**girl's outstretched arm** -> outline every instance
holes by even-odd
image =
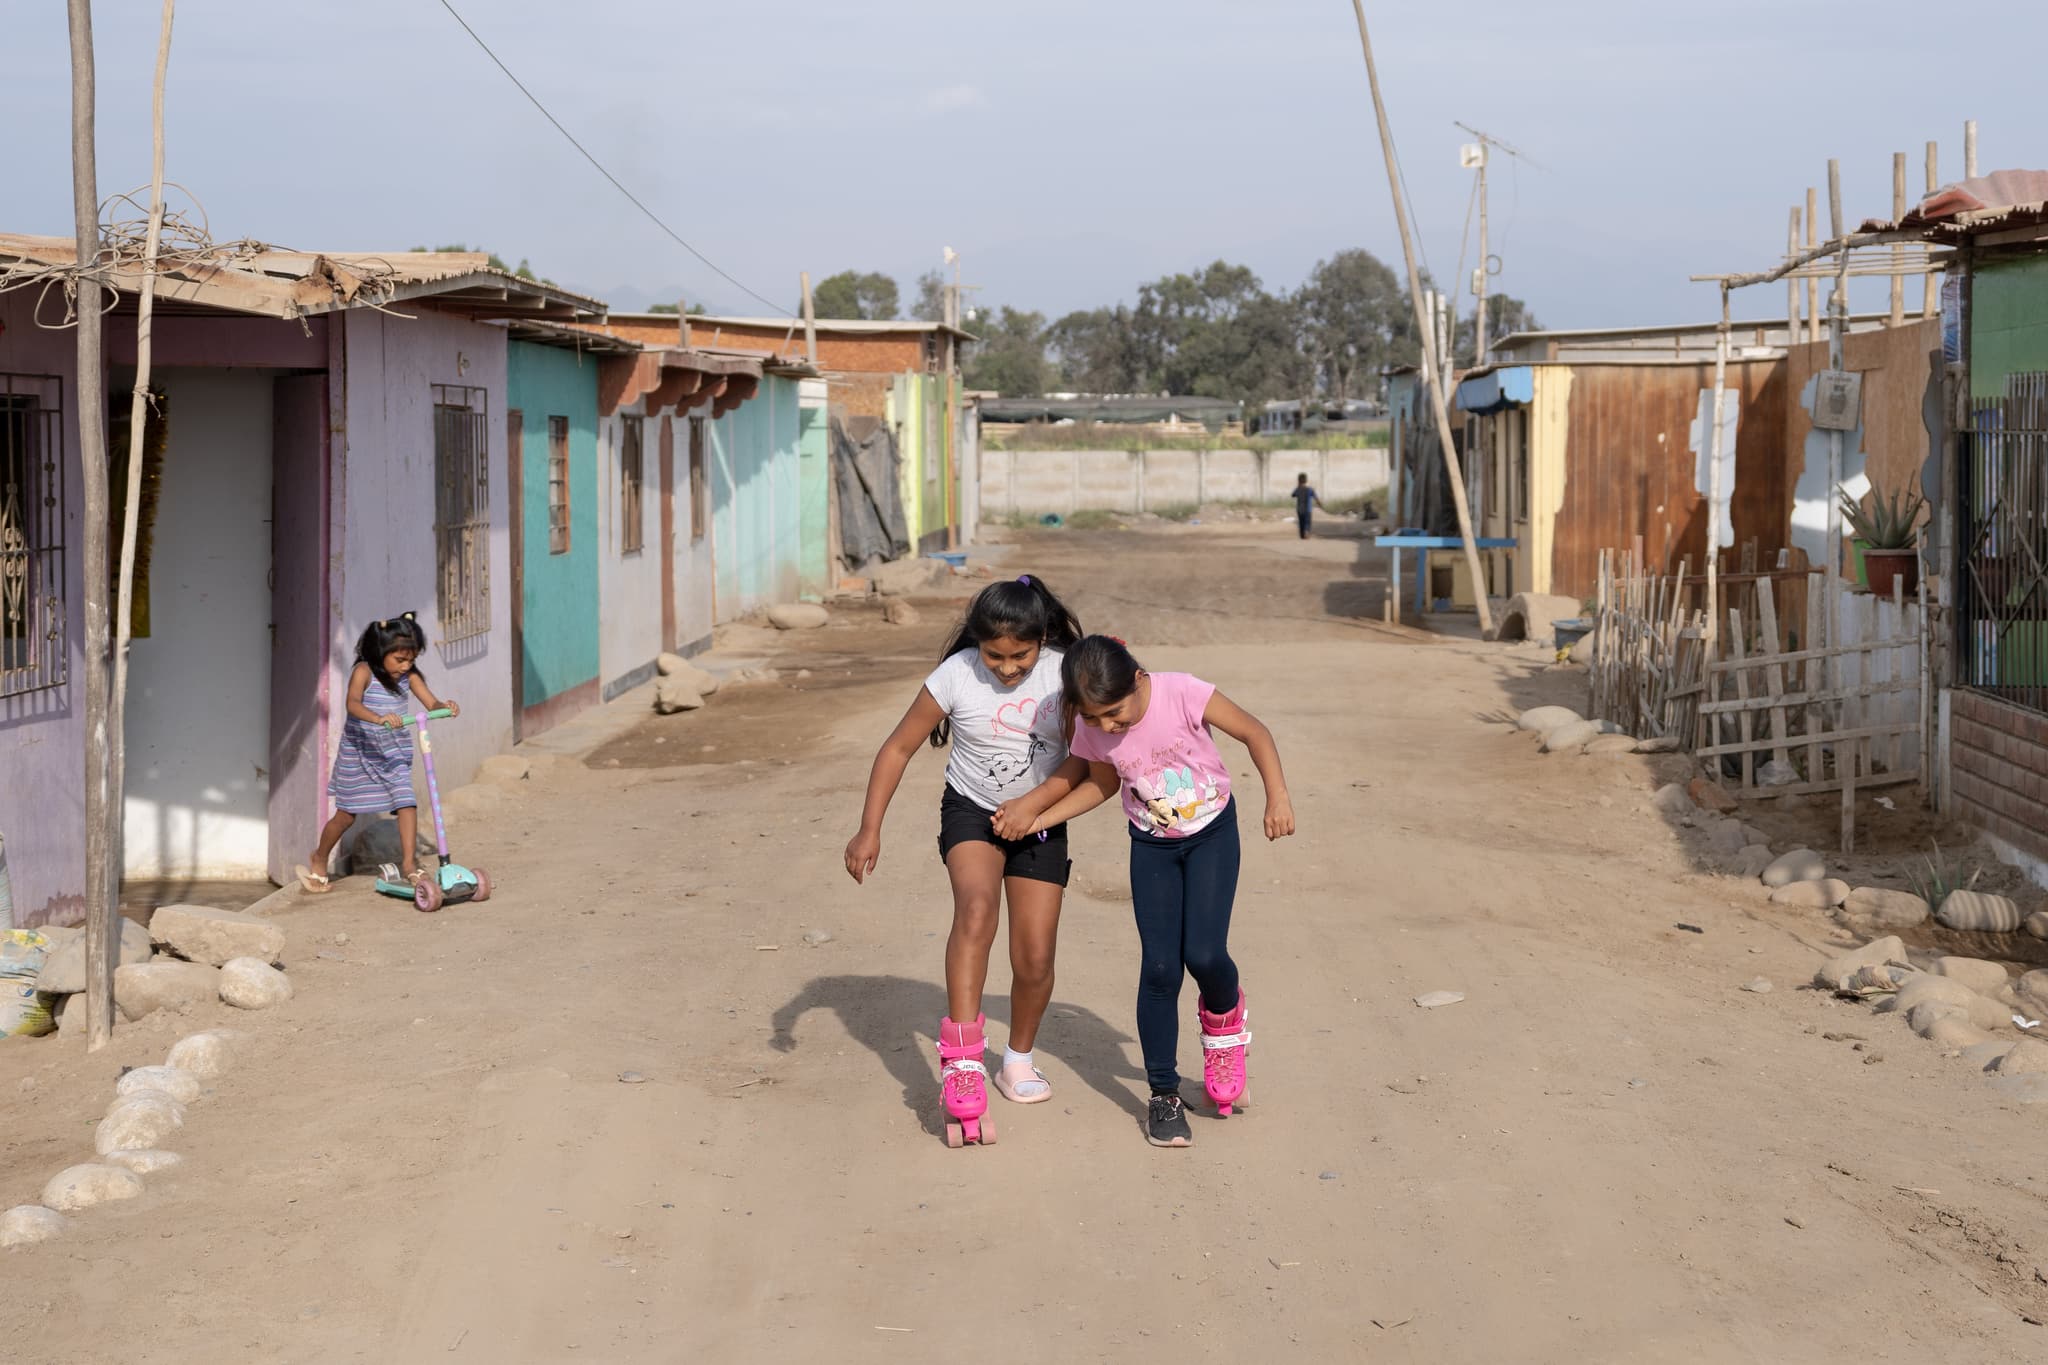
[[[1042,832],[1088,812],[1116,795],[1121,784],[1115,768],[1108,763],[1092,762],[1087,764],[1087,774],[1073,790],[1036,816],[1025,831],[1026,835]]]
[[[1276,745],[1268,727],[1217,690],[1207,702],[1203,716],[1204,722],[1245,744],[1266,788],[1267,803],[1263,830],[1270,841],[1295,833],[1295,817]]]
[[[858,884],[863,882],[879,860],[881,823],[911,758],[945,717],[945,711],[927,689],[921,688],[915,700],[880,749],[871,770],[859,829],[845,850],[845,868]]]

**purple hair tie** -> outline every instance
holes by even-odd
[[[1019,576],[1018,581],[1021,585],[1030,586],[1032,582],[1031,577],[1027,574]]]

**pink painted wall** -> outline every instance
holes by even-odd
[[[76,444],[76,373],[74,333],[40,329],[32,319],[33,293],[0,294],[0,372],[57,375],[67,419],[63,432],[64,478],[69,508],[65,523],[67,607],[71,681],[59,688],[0,700],[0,836],[5,836],[17,925],[78,923],[83,917],[83,631],[80,482]]]
[[[345,714],[346,684],[358,636],[369,621],[416,610],[431,644],[420,666],[437,696],[459,700],[464,714],[434,730],[437,777],[444,793],[472,777],[482,761],[512,744],[510,605],[511,600],[505,436],[508,350],[503,329],[419,308],[411,319],[360,310],[341,319],[346,367],[341,421],[330,435],[336,463],[330,507],[328,733],[323,762],[330,766]],[[489,567],[490,629],[479,638],[442,648],[437,603],[432,389],[437,383],[481,387],[487,392],[490,534]],[[422,828],[431,832],[421,773]]]
[[[281,369],[320,369],[328,365],[327,316],[296,320],[241,317],[166,316],[155,319],[152,329],[152,365],[170,367],[247,367]],[[132,366],[136,359],[136,319],[131,316],[111,316],[105,322],[106,350],[109,366]]]

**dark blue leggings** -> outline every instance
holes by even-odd
[[[1133,832],[1130,865],[1135,919],[1141,943],[1142,967],[1137,1000],[1137,1026],[1149,1084],[1154,1093],[1177,1091],[1178,1002],[1184,973],[1194,976],[1205,1008],[1219,1015],[1235,1008],[1239,993],[1238,969],[1228,953],[1227,938],[1241,856],[1234,800],[1208,826],[1187,838],[1163,839]]]

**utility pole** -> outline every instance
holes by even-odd
[[[817,360],[814,298],[808,272],[804,271],[800,273],[800,284],[807,359],[810,365],[815,368]]]
[[[1455,121],[1453,125],[1477,138],[1477,144],[1465,151],[1465,163],[1476,170],[1479,226],[1478,268],[1475,272],[1471,287],[1478,300],[1475,326],[1476,340],[1476,364],[1483,365],[1487,362],[1489,321],[1486,309],[1490,278],[1498,266],[1489,251],[1488,176],[1492,151],[1495,147],[1520,160],[1530,160],[1526,154],[1509,144],[1467,124]]]
[[[89,1052],[102,1048],[111,1040],[118,894],[114,876],[109,781],[109,732],[108,487],[101,287],[96,271],[101,246],[94,138],[95,76],[90,0],[67,0],[72,76],[72,161],[77,263],[77,409],[83,500],[83,560],[85,711],[85,901],[87,952],[86,1002]]]
[[[1381,141],[1419,335],[1424,345],[1424,368],[1445,467],[1473,588],[1481,633],[1491,636],[1493,625],[1484,567],[1478,552],[1463,475],[1450,424],[1441,369],[1430,338],[1434,329],[1426,311],[1409,220],[1402,194],[1391,129],[1379,85],[1362,0],[1352,0]]]

